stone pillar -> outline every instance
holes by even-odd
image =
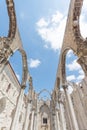
[[[11,126],[11,130],[17,130],[18,128],[18,124],[19,120],[20,112],[22,108],[23,97],[24,95],[24,91],[25,90],[21,89],[20,93],[17,104],[15,113]]]
[[[73,106],[71,98],[69,93],[68,92],[67,88],[65,88],[65,93],[67,102],[68,102],[71,116],[74,129],[75,130],[79,130],[79,129],[76,117]]]
[[[39,102],[37,98],[37,102],[36,115],[36,129],[34,130],[38,130],[39,118],[39,104],[38,106]]]
[[[33,109],[32,114],[31,123],[30,130],[33,130],[34,126],[33,128],[34,124],[34,111]]]
[[[57,125],[57,130],[61,130],[60,127],[60,123],[59,118],[58,111],[56,111],[56,115]]]
[[[67,100],[65,98],[65,111],[66,123],[67,130],[73,130],[74,129],[73,126],[71,117],[70,112],[70,110],[68,106],[69,106]]]
[[[61,130],[60,127],[59,115],[58,110],[59,112],[59,107],[58,100],[57,98],[56,109],[56,120],[57,130]]]
[[[60,114],[62,127],[62,130],[66,130],[66,125],[64,112],[64,106],[62,102],[60,102]]]
[[[31,103],[28,103],[27,110],[26,109],[26,114],[25,119],[26,117],[25,121],[24,130],[28,130],[29,121],[29,117],[31,112],[31,106],[32,108]]]
[[[55,130],[57,130],[57,125],[56,114],[54,114],[54,122]]]
[[[36,129],[34,130],[38,130],[39,118],[39,111],[36,116]]]
[[[59,92],[59,100],[58,98],[59,102],[59,106],[60,110],[59,108],[60,112],[60,118],[61,126],[61,130],[66,130],[66,126],[65,115],[64,106],[64,102],[65,98],[64,100],[65,96],[64,98],[64,92],[60,91]]]
[[[55,114],[52,110],[52,117],[51,122],[52,126],[52,130],[55,130],[55,120],[54,116],[55,118]]]
[[[37,130],[37,114],[35,112],[34,117],[34,130]]]
[[[86,129],[87,127],[87,118],[86,113],[84,107],[83,101],[84,101],[83,97],[81,97],[82,95],[83,94],[79,92],[82,90],[79,90],[83,88],[78,87],[80,86],[74,85],[73,89],[74,88],[72,95],[71,95],[73,99],[73,101],[75,108],[76,115],[78,123],[80,129]],[[85,104],[86,106],[86,103]],[[80,111],[80,112],[79,113],[79,111]]]

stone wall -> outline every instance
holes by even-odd
[[[18,81],[16,76],[13,70],[10,65],[11,64],[7,64],[3,70],[1,71],[0,76],[0,130],[10,130],[12,129],[13,121],[14,123],[15,114],[17,110],[17,106],[18,104],[21,91],[21,89],[19,81]],[[21,106],[22,104],[21,110],[19,107],[20,111],[19,109],[19,114],[20,116],[16,118],[20,118],[17,120],[19,121],[18,123],[16,122],[18,124],[17,127],[18,128],[21,130],[22,130],[24,123],[25,116],[26,106],[25,98],[26,98],[24,94],[23,92],[23,100],[20,102],[22,103]]]

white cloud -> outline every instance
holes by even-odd
[[[83,75],[79,75],[77,78],[77,81],[81,81],[84,77],[84,73]]]
[[[87,29],[86,31],[87,25],[87,21],[85,21],[82,17],[81,21],[80,26],[81,33],[84,38],[86,38],[87,36]]]
[[[56,50],[55,51],[60,49],[62,45],[63,40],[64,32],[66,21],[66,17],[62,16],[64,15],[62,14],[61,13],[57,11],[55,14],[53,14],[46,22],[45,18],[42,18],[36,23],[37,27],[37,31],[38,33],[45,42],[44,45],[45,43],[44,47],[54,49],[52,50]]]
[[[83,12],[85,12],[86,14],[87,8],[87,0],[84,0],[83,3],[83,7],[82,8]]]
[[[42,62],[38,59],[33,59],[31,58],[29,63],[29,67],[32,68],[37,68],[41,63]]]
[[[69,58],[72,57],[73,51],[71,50],[69,50],[67,54],[68,59]]]
[[[58,10],[53,16],[52,14],[52,19],[50,20],[54,23],[57,23],[57,25],[59,21],[60,22],[63,17],[63,13],[62,15]]]
[[[78,70],[82,68],[81,67],[76,61],[75,59],[72,63],[66,65],[66,66],[69,70],[70,71]]]
[[[69,94],[71,94],[73,91],[72,85],[71,87],[69,84],[68,89]]]
[[[81,33],[84,38],[87,37],[87,29],[86,31],[87,25],[87,0],[85,0],[83,3],[82,12],[80,18],[80,27]]]
[[[16,72],[17,79],[20,81],[20,75]]]
[[[74,60],[72,63],[67,65],[67,67],[69,71],[72,71],[73,72],[73,71],[76,71],[76,73],[74,72],[75,73],[75,75],[70,75],[70,76],[67,76],[67,79],[68,81],[75,81],[75,82],[80,82],[85,77],[84,71],[82,69],[81,66],[76,62],[76,60]],[[78,75],[76,75],[76,73],[78,73]]]
[[[42,18],[37,22],[37,26],[40,27],[44,27],[48,26],[49,23],[43,18]]]
[[[81,68],[78,73],[79,73],[77,77],[77,80],[78,82],[82,80],[85,76],[84,72]]]
[[[79,72],[81,71],[81,74],[78,74],[78,76],[72,75],[67,76],[67,81],[74,81],[78,83],[79,82],[83,79],[85,75],[84,76],[84,71],[83,74],[81,69]]]
[[[71,76],[67,76],[67,80],[70,81],[75,80],[76,79],[75,75],[69,75]]]
[[[80,76],[81,75],[85,75],[83,70],[81,68],[79,71]]]

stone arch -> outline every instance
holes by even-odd
[[[23,49],[19,49],[20,52],[22,56],[22,65],[23,63],[22,68],[22,80],[21,87],[24,88],[26,87],[26,84],[28,76],[28,70],[27,61],[27,57],[25,51]]]
[[[16,22],[16,18],[14,4],[13,0],[6,0],[7,7],[9,19],[9,27],[8,36],[4,37],[0,37],[0,63],[6,63],[8,58],[9,58],[9,55],[10,57],[13,53],[13,50],[11,49],[11,45],[13,41],[13,40],[15,37],[17,26]]]
[[[39,109],[40,115],[40,125],[39,129],[41,130],[45,129],[49,129],[50,128],[50,124],[51,118],[50,110],[49,106],[45,103],[43,103]]]
[[[38,94],[38,99],[40,95],[40,94],[44,92],[47,92],[51,98],[51,93],[46,89],[41,90]]]
[[[40,110],[39,108],[40,113],[46,113],[49,117],[50,115],[50,110],[47,104],[45,102],[42,106],[41,104]]]
[[[78,55],[79,59],[80,63],[79,61],[80,64],[83,68],[84,72],[86,72],[86,73],[85,73],[87,77],[87,62],[86,58],[87,60],[87,38],[84,38],[81,34],[80,28],[80,24],[79,20],[80,22],[80,18],[83,2],[83,0],[79,2],[79,5],[77,0],[76,2],[75,0],[74,6],[72,18],[72,24],[73,22],[72,29],[74,37],[74,41],[75,41],[77,45],[77,49],[76,54]]]
[[[25,51],[24,51],[22,46],[21,41],[17,27],[16,20],[16,16],[15,11],[14,4],[13,0],[6,0],[7,7],[9,19],[9,30],[8,35],[9,36],[0,38],[0,63],[2,63],[6,64],[8,59],[9,59],[10,56],[14,54],[17,50],[21,53],[22,57],[23,70],[22,73],[22,82],[21,84],[22,88],[25,88],[27,79],[28,68],[27,65],[27,57]],[[16,42],[15,40],[16,38]]]
[[[8,37],[13,38],[15,37],[16,29],[16,18],[15,11],[14,4],[13,0],[6,0],[8,12],[9,18],[10,23],[9,21],[10,25],[9,23],[9,30]]]
[[[61,61],[61,75],[62,81],[62,85],[64,85],[63,88],[65,86],[67,82],[66,77],[66,66],[65,68],[66,62],[66,56],[69,50],[72,50],[74,54],[76,54],[74,50],[73,49],[69,47],[70,48],[67,48],[63,51]],[[80,65],[82,69],[84,72],[85,74],[84,63],[82,62],[81,61],[78,57],[77,61]],[[77,57],[79,56],[77,55],[76,55]],[[80,61],[79,62],[79,60],[80,60]]]
[[[17,50],[21,53],[22,57],[23,68],[22,77],[22,82],[21,84],[22,88],[25,88],[26,84],[27,76],[28,69],[27,64],[27,57],[25,51],[24,51],[22,46],[20,40],[19,34],[17,29],[16,18],[14,4],[13,0],[6,0],[7,7],[9,19],[9,30],[8,35],[9,36],[0,38],[0,63],[6,63],[8,58],[15,53],[16,49]],[[16,36],[18,41],[16,41],[14,41],[14,38],[16,38]],[[16,45],[16,42],[19,44]],[[18,38],[19,36],[19,40]],[[15,45],[13,45],[14,43]]]
[[[20,67],[21,67],[22,71],[21,74],[20,74],[22,78],[21,78],[21,81],[20,82],[21,82],[21,88],[23,88],[24,89],[26,87],[27,78],[28,78],[28,66],[27,66],[27,57],[25,51],[23,49],[19,49],[15,51],[13,55],[14,57],[11,57],[14,58],[16,53],[18,54],[16,55],[17,59],[15,60],[16,63],[18,62],[18,60],[21,61],[21,66]],[[19,57],[19,60],[18,57]],[[18,52],[18,53],[17,52]],[[20,55],[19,54],[20,54]],[[19,56],[18,56],[19,55]],[[20,56],[20,57],[19,56]],[[18,60],[17,59],[18,59]],[[19,63],[20,63],[20,62]]]
[[[64,85],[65,85],[66,81],[66,70],[65,66],[66,62],[66,55],[69,50],[74,50],[69,47],[68,47],[63,51],[61,59],[61,75],[62,85]],[[64,87],[65,86],[63,86],[63,87]]]
[[[15,38],[16,28],[17,24],[16,23],[16,16],[15,12],[14,1],[12,0],[5,0],[6,2],[7,8],[7,12],[9,20],[9,28],[8,33],[6,37],[3,37],[3,39],[6,39],[13,40],[14,36]],[[1,38],[1,37],[0,36],[0,38]]]
[[[80,1],[78,5],[78,3],[79,2],[75,1],[74,6],[72,18],[73,22],[72,28],[73,30],[74,37],[77,42],[77,44],[81,43],[83,40],[82,35],[81,37],[80,29],[79,20],[81,12],[81,8],[82,8],[83,1]]]

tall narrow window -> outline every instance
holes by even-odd
[[[7,88],[6,91],[7,93],[11,87],[11,83],[10,82]]]
[[[47,124],[47,118],[43,118],[43,124]]]

